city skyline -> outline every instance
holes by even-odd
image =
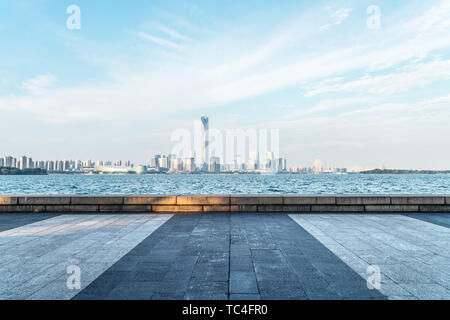
[[[198,163],[195,155],[186,158],[182,158],[173,154],[166,155],[162,154],[156,154],[147,162],[135,164],[129,160],[118,160],[114,161],[108,160],[75,160],[71,159],[57,160],[35,160],[31,157],[27,156],[13,157],[15,156],[0,156],[0,167],[23,169],[40,169],[45,170],[51,173],[61,173],[65,172],[84,173],[102,172],[107,173],[173,173],[242,172],[276,173],[287,172],[286,159],[282,158],[274,158],[273,152],[270,152],[264,161],[251,158],[244,163],[239,156],[231,163],[225,163],[221,158],[204,154],[200,155],[201,159]],[[208,162],[204,162],[205,155]]]
[[[35,160],[31,157],[27,156],[0,156],[0,168],[7,167],[21,169],[40,169],[48,171],[50,173],[99,173],[112,174],[135,173],[168,173],[172,174],[183,173],[285,173],[312,174],[335,174],[358,173],[364,171],[379,170],[422,171],[419,169],[389,168],[385,166],[379,167],[345,166],[339,167],[328,163],[323,159],[319,158],[315,158],[310,162],[306,164],[292,164],[288,165],[287,159],[283,157],[272,159],[267,155],[269,161],[264,163],[251,158],[246,162],[234,161],[230,164],[223,163],[219,157],[210,157],[210,162],[206,167],[196,161],[196,157],[181,158],[171,154],[156,154],[148,161],[140,163],[135,163],[129,160],[76,160],[72,159],[54,160]],[[429,171],[448,173],[449,169],[429,169]]]
[[[0,31],[3,35],[0,56],[0,110],[1,114],[0,153],[18,155],[29,154],[38,159],[117,159],[125,155],[134,163],[143,163],[155,153],[169,154],[171,150],[170,137],[175,130],[188,128],[203,113],[214,119],[214,127],[223,131],[230,128],[280,129],[280,152],[293,164],[308,164],[316,158],[326,159],[336,167],[381,167],[413,169],[448,169],[450,137],[450,98],[448,90],[450,86],[450,3],[444,0],[418,1],[295,1],[198,2],[190,1],[139,1],[132,7],[125,1],[75,1],[81,12],[80,28],[69,29],[67,7],[72,3],[49,1],[22,2],[7,0],[0,3]]]

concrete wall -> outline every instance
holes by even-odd
[[[450,212],[450,196],[418,196],[376,195],[372,196],[364,195],[339,196],[329,195],[288,195],[284,196],[278,195],[217,195],[205,196],[153,195],[130,196],[24,196],[0,196],[0,213],[29,212],[38,213],[45,212],[52,213],[75,212],[102,212],[107,213],[126,212],[348,212],[352,213],[359,212],[384,212],[388,213],[411,212]]]

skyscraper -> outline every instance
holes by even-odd
[[[158,169],[159,169],[159,160],[161,157],[161,155],[154,155],[154,156],[151,160],[151,167]]]
[[[191,157],[183,159],[183,171],[190,173],[195,172],[195,157]]]
[[[19,159],[19,169],[22,170],[27,168],[28,160],[29,159],[25,156],[21,156]]]
[[[209,157],[209,149],[208,151],[209,143],[209,119],[206,115],[201,117],[202,125],[202,171],[208,171]]]
[[[163,156],[158,159],[158,167],[160,171],[167,171],[169,168],[169,161],[167,156]]]
[[[210,159],[209,168],[209,172],[220,172],[220,158],[218,157],[211,157]]]
[[[13,167],[15,165],[13,159],[13,157],[11,156],[5,156],[4,159],[4,166],[7,167]]]
[[[27,163],[26,167],[31,169],[34,168],[34,163],[32,159],[33,158],[27,158]]]

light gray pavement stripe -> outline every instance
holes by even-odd
[[[0,299],[70,299],[148,236],[171,218],[171,214],[125,215],[71,215],[59,216],[5,231],[0,233],[0,246],[2,253],[0,257]],[[69,276],[66,268],[71,265],[77,265],[81,271],[81,290],[67,288],[66,283]]]
[[[391,299],[450,299],[450,229],[430,223],[400,215],[373,214],[369,215],[353,214],[291,214],[290,217],[321,242],[338,257],[364,278],[368,278],[366,272],[368,265],[378,265],[381,270],[381,287],[379,291]]]

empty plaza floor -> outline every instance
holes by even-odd
[[[44,214],[0,214],[0,299],[194,299],[198,300],[223,299],[428,299],[450,299],[450,214],[302,214],[213,213],[209,214]]]

